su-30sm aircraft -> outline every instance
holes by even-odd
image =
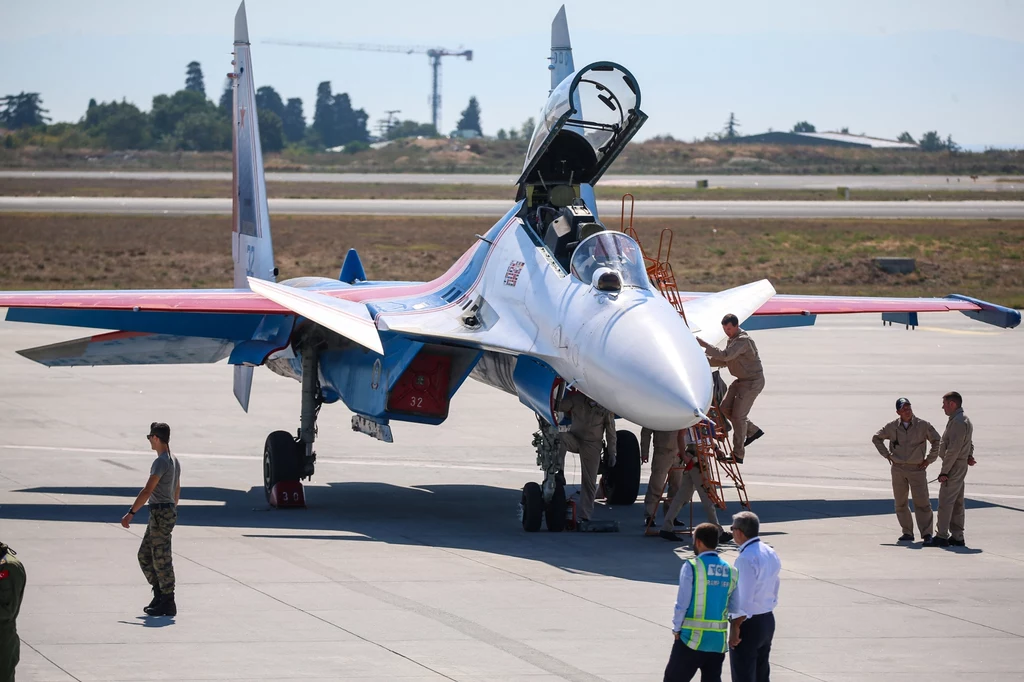
[[[684,294],[686,321],[649,282],[639,245],[624,233],[607,229],[599,220],[593,187],[645,121],[638,82],[626,68],[612,62],[595,62],[575,71],[563,9],[552,26],[551,91],[529,145],[515,203],[442,276],[425,283],[369,281],[354,249],[347,253],[338,279],[306,277],[277,282],[257,121],[249,38],[243,3],[236,14],[234,32],[234,168],[233,225],[234,289],[1,292],[0,303],[10,321],[122,330],[21,351],[24,356],[47,366],[213,363],[226,358],[234,367],[234,395],[247,410],[254,367],[262,366],[302,382],[300,426],[296,434],[277,430],[267,437],[264,452],[264,485],[272,504],[302,494],[299,481],[314,474],[316,421],[321,404],[342,401],[352,413],[352,428],[390,443],[392,422],[444,423],[452,396],[469,377],[515,395],[537,415],[549,446],[537,448],[545,480],[523,487],[524,529],[538,530],[543,516],[552,531],[564,529],[565,493],[551,443],[557,432],[556,401],[569,385],[630,422],[656,430],[677,430],[701,421],[712,401],[712,375],[696,336],[714,345],[725,339],[720,320],[728,312],[761,328],[813,323],[815,314],[864,312],[905,313],[958,310],[1004,328],[1018,325],[1020,313],[969,298],[903,299],[778,296],[767,280],[712,294]],[[604,474],[609,502],[631,504],[637,496],[641,466],[635,436],[620,430],[617,461]]]

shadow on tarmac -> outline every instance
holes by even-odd
[[[481,485],[425,485],[404,487],[381,483],[349,482],[305,487],[308,509],[269,510],[261,486],[245,491],[213,487],[183,488],[178,525],[246,528],[257,531],[244,537],[271,539],[335,540],[427,546],[485,552],[541,561],[566,570],[648,582],[674,584],[679,564],[677,549],[689,555],[689,545],[642,536],[643,510],[639,503],[629,507],[598,507],[594,517],[619,521],[620,533],[524,533],[517,517],[520,491]],[[751,506],[765,524],[813,519],[893,515],[892,498],[844,500],[804,499],[758,501]],[[0,504],[0,519],[100,523],[118,523],[124,511],[124,501],[108,504],[57,504],[47,497],[42,504]],[[45,495],[73,495],[135,498],[137,487],[37,487],[17,491]],[[1004,507],[995,503],[966,499],[967,509]],[[732,514],[742,510],[738,504],[730,504],[729,509],[718,514],[726,525]],[[694,511],[694,523],[704,521],[699,505]],[[954,548],[959,553],[973,553],[981,550]],[[684,509],[681,518],[686,520],[689,512]]]

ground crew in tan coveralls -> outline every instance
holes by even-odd
[[[593,512],[597,486],[597,479],[602,451],[603,439],[607,439],[608,465],[614,465],[616,454],[616,437],[614,415],[581,392],[571,392],[558,403],[557,410],[564,412],[571,412],[571,426],[568,432],[558,433],[560,469],[564,471],[564,461],[566,450],[580,454],[581,470],[581,492],[578,519],[579,523],[590,520]]]
[[[723,317],[722,326],[729,340],[723,351],[697,337],[700,345],[704,347],[710,364],[717,367],[726,367],[734,378],[721,405],[722,413],[733,425],[733,457],[737,463],[743,463],[745,447],[765,433],[750,421],[748,415],[754,401],[765,386],[763,369],[756,346],[751,338],[738,325],[738,318],[732,314]]]
[[[938,455],[942,462],[938,481],[940,483],[937,532],[929,546],[964,546],[965,511],[964,504],[965,479],[968,467],[975,465],[973,441],[973,425],[963,412],[961,395],[955,391],[943,395],[942,404],[944,413],[949,417],[946,428],[941,438]]]
[[[872,441],[880,454],[891,462],[891,478],[895,503],[895,511],[903,533],[897,542],[914,542],[913,522],[908,505],[908,490],[913,500],[914,512],[918,528],[924,542],[932,540],[933,526],[933,515],[928,488],[926,468],[937,459],[940,436],[930,423],[914,415],[910,401],[906,398],[899,398],[896,402],[897,419],[886,424],[873,436]],[[926,447],[930,445],[926,457]],[[884,445],[887,439],[890,445]]]
[[[24,567],[13,551],[5,544],[0,541],[0,682],[15,682],[15,670],[20,658],[20,640],[17,632],[16,623],[25,590],[26,576]]]
[[[170,430],[168,424],[153,422],[146,438],[157,455],[152,465],[147,483],[122,519],[121,526],[128,528],[135,514],[148,502],[149,516],[147,527],[138,554],[138,560],[143,573],[153,590],[153,599],[143,611],[150,616],[176,616],[175,589],[175,578],[172,560],[171,535],[177,519],[177,507],[180,497],[180,464],[169,448]]]
[[[692,502],[692,494],[696,491],[703,507],[708,522],[719,528],[719,544],[730,542],[733,538],[731,533],[723,530],[717,516],[717,510],[706,489],[697,454],[696,444],[692,442],[689,428],[678,432],[682,457],[679,463],[683,468],[681,472],[682,476],[678,492],[672,497],[666,515],[666,520],[659,532],[660,537],[670,540],[679,540],[674,532],[674,528],[669,519],[674,520],[688,503]]]
[[[645,513],[645,528],[652,526],[655,522],[658,506],[667,483],[669,499],[674,497],[682,479],[682,471],[673,469],[680,464],[678,443],[679,431],[655,431],[642,427],[641,436],[641,458],[646,464],[652,440],[654,448],[653,457],[651,461],[651,473],[644,501]],[[666,521],[674,521],[675,516],[667,516]]]

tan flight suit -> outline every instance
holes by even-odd
[[[692,444],[686,444],[682,456],[682,465],[691,467],[682,472],[682,481],[678,492],[672,498],[661,530],[672,532],[674,528],[673,522],[685,505],[691,502],[694,491],[696,490],[706,515],[707,522],[721,527],[718,521],[717,510],[704,486],[703,477],[696,454],[696,446]],[[681,438],[686,431],[680,432]]]
[[[748,434],[755,433],[760,429],[747,418],[753,403],[765,386],[763,369],[756,346],[745,330],[740,329],[739,333],[728,341],[724,351],[714,347],[704,349],[711,365],[717,367],[726,367],[734,378],[721,405],[723,414],[733,424],[733,456],[742,460],[744,456],[744,442]]]
[[[937,537],[947,539],[951,536],[954,540],[962,541],[964,537],[965,519],[964,496],[966,474],[969,465],[968,461],[973,455],[973,426],[960,407],[949,418],[939,446],[938,456],[942,461],[940,474],[948,476],[947,482],[940,484],[937,529]]]
[[[597,485],[597,479],[602,451],[602,439],[606,437],[609,460],[614,461],[616,453],[616,437],[614,415],[580,392],[574,392],[562,399],[557,406],[558,411],[571,412],[572,417],[570,431],[559,434],[559,465],[564,472],[564,460],[566,451],[579,453],[581,465],[581,495],[578,516],[580,520],[592,518]]]
[[[680,464],[678,444],[679,431],[655,431],[642,427],[641,436],[641,454],[646,455],[653,439],[654,452],[651,461],[651,473],[644,502],[646,516],[653,518],[656,514],[658,505],[667,482],[669,499],[673,498],[679,488],[682,477],[682,471],[672,469]]]
[[[885,425],[873,436],[872,441],[880,454],[891,461],[891,478],[896,512],[903,534],[913,536],[913,524],[908,505],[908,490],[913,500],[914,513],[921,536],[933,535],[933,515],[927,481],[927,472],[921,465],[925,462],[930,465],[937,459],[940,436],[930,423],[915,416],[905,428],[900,417]],[[931,446],[926,456],[926,446],[929,442]],[[884,446],[887,439],[890,446]]]

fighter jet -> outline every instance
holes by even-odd
[[[537,416],[544,437],[535,442],[545,481],[524,486],[524,529],[538,530],[542,514],[550,531],[563,530],[565,501],[562,475],[550,446],[562,418],[555,408],[566,389],[578,390],[627,421],[659,431],[691,427],[706,416],[712,399],[712,374],[697,337],[715,345],[725,338],[719,320],[730,312],[743,321],[756,314],[759,329],[811,323],[816,314],[866,312],[908,315],[918,312],[958,310],[1006,328],[1019,324],[1018,312],[964,297],[905,299],[778,296],[766,279],[719,293],[684,293],[685,319],[649,280],[640,245],[629,236],[600,222],[593,187],[646,120],[637,79],[620,64],[600,60],[575,69],[563,7],[552,26],[551,90],[529,144],[515,202],[444,274],[426,283],[370,281],[355,250],[348,251],[338,278],[304,277],[277,282],[257,117],[249,36],[243,2],[235,16],[233,69],[234,149],[233,229],[234,289],[0,292],[0,307],[8,307],[7,321],[119,330],[19,352],[46,366],[212,363],[225,359],[234,367],[234,395],[247,411],[254,368],[262,366],[302,383],[298,433],[281,430],[268,435],[263,452],[264,486],[272,505],[299,499],[302,480],[314,475],[316,423],[322,404],[343,403],[352,413],[351,428],[391,443],[394,421],[441,425],[448,416],[451,398],[469,377],[514,395]],[[631,431],[619,431],[619,456],[604,476],[610,503],[632,504],[641,479],[639,449]]]

